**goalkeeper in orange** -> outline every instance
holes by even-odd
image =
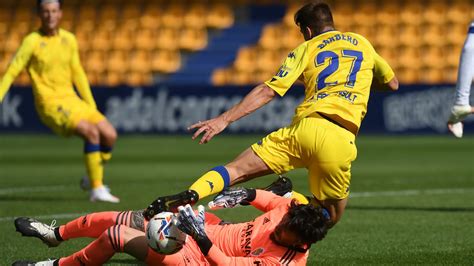
[[[41,21],[40,29],[31,33],[24,38],[21,45],[9,65],[6,72],[0,81],[0,102],[1,102],[14,80],[22,70],[26,69],[32,81],[36,109],[41,121],[57,134],[63,136],[77,135],[85,140],[84,153],[88,179],[84,179],[82,183],[83,188],[90,188],[90,201],[120,202],[118,198],[112,195],[103,184],[103,164],[110,159],[112,149],[117,137],[116,130],[108,120],[98,111],[85,73],[80,63],[77,41],[73,34],[58,27],[62,16],[61,0],[37,0],[38,14]],[[80,97],[75,92],[73,85],[74,84]]]
[[[239,204],[250,204],[264,213],[250,221],[234,224],[223,221],[211,213],[205,213],[203,207],[199,205],[197,215],[190,206],[180,206],[176,224],[180,230],[189,235],[182,249],[171,255],[160,254],[148,247],[144,231],[148,224],[141,211],[111,212],[92,213],[78,218],[58,227],[49,226],[32,218],[20,217],[15,220],[15,228],[25,236],[38,238],[51,247],[58,246],[61,242],[82,237],[97,238],[86,247],[71,255],[54,260],[36,262],[28,261],[18,261],[12,264],[16,266],[30,265],[53,266],[98,265],[102,265],[118,252],[125,252],[150,265],[306,265],[311,245],[320,241],[326,236],[328,229],[328,215],[322,208],[307,204],[300,204],[294,200],[282,197],[264,190],[238,187],[224,190],[212,201],[216,205],[231,208]]]

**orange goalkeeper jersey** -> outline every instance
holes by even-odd
[[[270,238],[270,236],[286,213],[291,202],[291,199],[286,199],[269,192],[261,190],[257,190],[256,198],[252,203],[253,206],[265,212],[252,221],[238,224],[218,225],[206,225],[206,231],[213,244],[206,258],[211,264],[225,265],[305,265],[309,251],[302,252],[275,244]]]

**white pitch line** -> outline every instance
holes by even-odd
[[[70,186],[62,185],[53,185],[49,186],[42,186],[22,187],[0,188],[0,195],[4,195],[20,193],[27,193],[42,192],[59,191],[68,190],[72,188],[76,188],[76,186],[68,185]]]
[[[39,216],[31,216],[34,217],[36,219],[65,219],[76,218],[84,215],[88,213],[62,213],[60,214],[43,215]],[[22,216],[12,216],[8,217],[0,217],[0,222],[12,221],[17,218]]]
[[[469,188],[465,189],[461,188],[456,188],[454,189],[440,189],[418,190],[385,191],[373,192],[354,192],[350,194],[351,198],[371,197],[392,196],[404,196],[423,195],[450,194],[469,193],[474,192],[474,188]],[[6,189],[0,189],[0,195],[5,194],[14,193],[11,191],[27,191],[31,192],[35,191],[49,191],[62,189],[71,187],[69,186],[49,186],[47,187],[37,187],[36,186],[37,190],[33,190],[33,187],[27,188],[19,188],[15,190],[14,188]],[[69,219],[79,217],[88,213],[59,213],[61,214],[56,214],[37,216],[31,216],[37,219]],[[18,217],[10,216],[5,217],[0,217],[0,222],[8,222],[12,221]],[[49,188],[50,190],[46,189]]]
[[[369,197],[392,196],[403,196],[424,195],[447,194],[466,193],[470,192],[474,192],[474,188],[458,188],[454,189],[439,189],[417,190],[412,190],[390,191],[368,192],[356,192],[350,193],[350,198]]]

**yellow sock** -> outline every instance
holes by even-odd
[[[189,189],[195,191],[199,196],[199,200],[210,195],[221,192],[224,188],[229,186],[230,178],[226,168],[222,166],[219,166],[212,169],[206,173],[191,185]]]
[[[108,152],[101,152],[101,154],[100,152],[101,158],[103,162],[103,163],[107,163],[112,157],[112,153]]]
[[[86,143],[84,148],[85,158],[85,163],[87,171],[91,186],[92,189],[99,187],[103,185],[103,167],[101,155],[98,144],[94,144]]]
[[[100,145],[101,158],[103,162],[103,163],[107,163],[112,157],[112,147],[106,146],[104,145]]]
[[[307,197],[302,194],[295,191],[292,191],[292,197],[290,198],[295,199],[301,204],[308,204],[309,202],[307,198]]]

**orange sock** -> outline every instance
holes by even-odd
[[[122,224],[128,226],[130,225],[132,217],[132,211],[125,211],[121,212],[102,212],[94,213],[82,216],[59,227],[59,231],[60,237],[64,240],[73,239],[71,238],[87,237],[96,238],[100,236],[108,228],[112,226]]]
[[[122,237],[124,228],[120,225],[116,225],[111,227],[110,227],[101,234],[100,237],[95,240],[86,247],[70,256],[63,258],[59,259],[59,266],[65,265],[69,266],[94,265],[102,265],[106,262],[117,252],[123,252],[124,242]]]

